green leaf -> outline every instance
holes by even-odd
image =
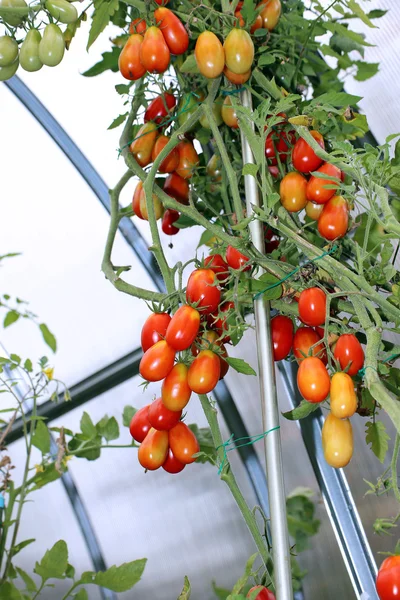
[[[232,589],[232,597],[234,597],[233,595],[242,592],[244,586],[246,585],[249,578],[253,572],[253,565],[259,553],[255,553],[250,557],[246,563],[244,574],[240,577]]]
[[[84,412],[81,419],[80,423],[80,427],[83,435],[88,439],[94,438],[97,434],[97,430],[90,416],[87,412]]]
[[[53,352],[56,352],[57,348],[57,344],[55,336],[54,336],[48,328],[46,324],[43,323],[39,325],[39,328],[42,334],[44,340],[47,345],[51,348]]]
[[[26,359],[24,363],[24,369],[29,373],[33,371],[32,361],[30,359]]]
[[[10,310],[5,316],[3,323],[3,327],[6,328],[17,321],[20,317],[20,315],[17,311],[13,310]]]
[[[282,295],[282,286],[279,279],[273,275],[269,273],[265,273],[258,279],[251,279],[250,282],[249,292],[254,295],[259,294],[263,297],[264,300],[274,300],[279,299]]]
[[[369,17],[355,0],[347,0],[347,2],[348,8],[368,26],[372,28],[376,27],[371,21]]]
[[[20,365],[21,361],[21,358],[17,355],[13,353],[11,353],[10,356],[11,361],[17,365]]]
[[[307,417],[319,407],[318,403],[311,403],[303,399],[298,406],[290,411],[282,413],[283,417],[287,419],[292,421],[301,419]]]
[[[371,10],[367,15],[369,19],[374,19],[383,17],[388,12],[387,10],[375,9],[373,10]]]
[[[199,70],[197,64],[196,59],[194,54],[190,54],[185,60],[179,69],[181,73],[188,73],[195,74],[199,73]]]
[[[128,94],[130,93],[130,89],[133,82],[132,82],[128,84],[119,84],[115,85],[115,89],[117,92],[117,93],[121,95]]]
[[[114,565],[105,571],[96,573],[92,572],[84,572],[80,580],[80,583],[87,584],[94,584],[111,590],[115,592],[124,592],[129,590],[141,579],[147,560],[148,559],[140,559],[129,563],[125,563],[118,567]]]
[[[24,541],[17,544],[13,547],[12,551],[12,555],[13,557],[26,547],[37,540],[34,539],[32,538],[30,539],[24,540]]]
[[[0,600],[23,600],[23,597],[20,592],[14,585],[13,583],[6,581],[0,585]]]
[[[44,422],[40,420],[37,424],[32,440],[32,444],[41,451],[43,455],[50,452],[50,434],[47,427]]]
[[[128,405],[124,407],[122,421],[124,426],[129,428],[130,427],[130,423],[134,415],[137,411],[138,410],[133,407]]]
[[[380,421],[375,421],[375,423],[371,422],[366,422],[366,443],[371,445],[371,449],[381,463],[383,463],[388,449],[388,441],[390,438],[386,431],[384,423]]]
[[[119,126],[123,123],[124,123],[129,113],[127,112],[123,114],[122,114],[115,118],[108,128],[106,129],[111,130],[118,127]]]
[[[19,567],[16,567],[16,570],[19,575],[23,581],[26,587],[27,591],[31,592],[35,592],[37,589],[37,587],[34,581],[24,570]]]
[[[40,563],[36,562],[34,572],[40,576],[44,582],[52,578],[63,579],[68,565],[68,550],[67,545],[64,540],[58,540],[51,549],[47,551],[41,560]]]
[[[275,61],[275,56],[270,53],[264,52],[260,57],[258,61],[258,67],[266,66],[274,63]]]
[[[75,577],[75,568],[70,564],[67,565],[66,573],[65,573],[67,578],[74,579]]]
[[[75,453],[73,454],[80,458],[85,458],[88,460],[96,460],[100,457],[101,453],[102,438],[101,435],[96,435],[95,437],[88,439],[88,437],[83,434],[77,433],[70,441],[68,445],[70,451]]]
[[[357,73],[354,77],[357,81],[364,81],[374,76],[379,70],[379,63],[369,63],[362,61],[357,61],[353,64],[356,64],[358,68]]]
[[[110,441],[115,440],[119,438],[120,432],[118,423],[114,417],[110,417],[112,418],[108,419],[107,423],[103,429],[101,435],[108,441]]]
[[[89,597],[87,591],[86,592],[85,588],[81,588],[78,593],[74,598],[76,599],[74,600],[89,600]]]
[[[242,359],[239,358],[227,357],[225,359],[228,364],[235,370],[240,373],[248,375],[252,375],[256,376],[257,374],[255,370],[247,363]]]
[[[185,576],[184,579],[184,586],[178,598],[178,600],[189,600],[191,595],[191,586],[189,580],[187,576]]]
[[[296,545],[296,552],[301,552],[309,547],[309,543],[308,538],[316,534],[320,525],[320,520],[314,519],[315,507],[308,492],[304,494],[300,492],[299,494],[293,494],[287,499],[286,503],[289,533],[294,538]]]
[[[334,107],[345,107],[355,105],[363,98],[342,92],[331,91],[333,92],[328,92],[316,97],[310,102],[310,106],[319,105],[330,105]]]
[[[205,245],[213,238],[215,234],[212,232],[206,229],[202,232],[197,248],[202,247],[200,246]]]
[[[197,223],[189,217],[181,214],[181,215],[178,220],[174,223],[174,226],[180,228],[184,228],[191,227],[197,225]]]
[[[256,177],[259,167],[258,165],[250,163],[246,163],[245,165],[244,163],[242,170],[242,174],[243,176],[250,175],[254,177]]]
[[[33,491],[39,489],[52,482],[60,478],[62,474],[55,469],[55,463],[51,463],[44,468],[44,471],[38,471],[35,475],[33,479],[33,485],[30,491]]]
[[[102,55],[102,60],[97,63],[87,70],[82,75],[86,77],[93,77],[98,75],[108,70],[115,72],[119,71],[118,62],[119,56],[121,52],[121,48],[113,47],[111,52],[104,52]]]
[[[87,50],[88,50],[108,24],[111,16],[115,13],[119,5],[119,0],[94,0],[94,5],[95,9],[92,16],[92,22],[89,34],[89,37],[87,45]]]
[[[213,580],[212,585],[213,591],[219,600],[227,600],[228,596],[230,595],[230,591],[223,588],[218,587],[214,581]]]

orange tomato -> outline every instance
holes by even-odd
[[[352,427],[349,419],[339,419],[330,413],[325,420],[322,430],[322,442],[325,459],[328,464],[335,468],[343,468],[349,463],[352,457],[354,444]]]
[[[132,21],[129,27],[129,30],[130,34],[143,34],[146,30],[147,27],[146,22],[144,18],[137,18]]]
[[[305,209],[306,213],[309,218],[317,222],[319,218],[324,207],[324,205],[320,204],[316,204],[312,202],[308,201],[305,207]]]
[[[173,454],[177,460],[184,464],[188,464],[193,463],[196,459],[192,456],[200,451],[200,447],[195,435],[184,422],[180,422],[169,431],[169,444]]]
[[[158,171],[161,173],[170,173],[174,171],[178,167],[179,163],[179,152],[176,146],[164,159],[158,167]],[[160,135],[156,140],[152,152],[152,161],[154,162],[157,157],[164,148],[168,143],[170,139],[164,135]]]
[[[230,32],[226,38],[223,47],[225,54],[225,63],[227,68],[234,73],[241,75],[248,72],[251,68],[254,58],[254,45],[249,33],[242,29],[234,28]]]
[[[278,23],[281,13],[282,8],[280,0],[267,0],[258,5],[259,7],[265,4],[265,7],[260,14],[263,21],[263,28],[267,29],[271,31],[275,28]]]
[[[174,173],[169,174],[165,180],[163,188],[164,192],[182,204],[189,204],[189,185],[188,181],[184,179],[179,175],[175,171]]]
[[[132,209],[135,215],[139,218],[143,220],[144,220],[144,218],[141,212],[140,207],[140,199],[143,187],[143,182],[141,181],[140,180],[135,189],[132,201]]]
[[[232,102],[230,96],[226,96],[223,103],[221,111],[221,115],[223,120],[225,124],[232,128],[237,129],[239,125],[238,119],[235,108],[232,106]]]
[[[188,140],[183,140],[178,144],[177,148],[179,155],[179,162],[175,172],[184,179],[189,179],[193,176],[193,172],[199,163],[199,157],[194,147],[192,142]]]
[[[139,209],[143,220],[149,220],[148,210],[146,200],[144,189],[142,188],[140,192],[139,199]],[[163,205],[159,199],[155,194],[152,194],[153,207],[156,220],[160,219],[164,213],[164,209]]]
[[[168,437],[169,439],[168,431],[158,431],[153,428],[151,428],[139,448],[138,453],[138,459],[141,466],[147,470],[155,470],[162,466],[167,457],[168,451]]]
[[[297,382],[299,390],[304,399],[312,403],[318,403],[323,401],[328,396],[330,388],[330,378],[326,368],[322,361],[318,358],[313,356],[312,357],[308,357],[301,361],[297,376]]]
[[[306,190],[307,186],[307,181],[303,176],[296,172],[290,172],[284,176],[280,184],[280,200],[282,205],[290,212],[297,212],[301,210],[306,206],[307,202]]]
[[[181,55],[187,51],[189,44],[189,38],[185,27],[181,21],[172,11],[164,7],[162,7],[155,10],[154,14],[157,24],[160,28],[170,52],[175,55]]]
[[[151,122],[147,122],[139,130],[134,140],[130,146],[130,150],[133,155],[140,166],[144,167],[150,164],[153,150],[157,135],[157,126]]]
[[[198,355],[190,366],[188,374],[188,383],[191,390],[198,394],[207,394],[213,390],[217,384],[220,377],[221,368],[220,363],[219,356],[210,350],[203,350]]]
[[[215,34],[209,31],[204,31],[199,36],[196,42],[195,53],[196,62],[201,74],[210,79],[214,79],[220,75],[224,69],[225,63],[225,56],[223,46]]]
[[[309,180],[307,186],[307,198],[308,200],[318,204],[324,204],[335,195],[335,189],[340,185],[332,180],[313,176]],[[341,172],[339,168],[329,163],[324,163],[316,172],[333,177],[341,181]],[[329,186],[336,186],[332,189],[326,188],[327,184]]]
[[[159,381],[163,379],[167,376],[174,366],[175,352],[167,343],[165,340],[160,340],[146,351],[140,362],[139,371],[142,377],[148,381]]]
[[[192,392],[188,384],[188,367],[182,363],[176,363],[163,382],[161,390],[162,401],[166,407],[173,411],[183,410],[188,403]]]
[[[347,201],[341,196],[333,196],[326,204],[322,205],[323,209],[318,221],[318,230],[321,236],[327,240],[331,241],[343,237],[347,233],[349,217],[349,210]]]
[[[251,75],[251,69],[246,72],[243,74],[237,74],[225,67],[224,70],[224,74],[225,76],[228,80],[229,81],[235,85],[241,85],[246,82],[247,82]]]
[[[152,26],[147,29],[140,50],[140,61],[149,73],[163,73],[168,68],[170,61],[170,51],[166,43],[163,35],[161,31],[158,27]]]
[[[336,372],[332,377],[331,381],[330,396],[330,406],[332,414],[336,417],[342,419],[352,417],[356,411],[358,403],[353,380],[347,373],[341,372]]]
[[[146,73],[146,69],[142,64],[140,60],[140,51],[143,41],[143,37],[137,33],[130,36],[120,54],[118,64],[121,75],[125,78],[132,81],[141,78]]]

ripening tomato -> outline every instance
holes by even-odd
[[[307,185],[307,198],[308,200],[318,204],[324,204],[333,197],[339,184],[332,180],[326,179],[319,177],[311,176]],[[317,171],[318,173],[334,177],[340,181],[341,179],[341,171],[335,166],[329,163],[324,163]],[[328,189],[324,186],[335,186],[335,189]]]
[[[292,151],[292,160],[294,168],[301,173],[308,173],[312,171],[316,171],[322,164],[323,160],[317,156],[311,147],[303,138],[299,138],[295,144]],[[324,138],[318,131],[313,130],[309,132],[322,149],[325,149]]]
[[[330,377],[324,364],[319,358],[312,356],[313,357],[308,357],[301,361],[298,371],[297,378],[297,384],[300,392],[304,399],[312,403],[318,403],[323,401],[328,396],[330,388]]]
[[[313,327],[325,324],[326,314],[326,294],[319,288],[313,287],[303,290],[301,293],[298,301],[299,315],[300,320],[305,324]]]
[[[189,38],[185,27],[182,22],[172,11],[164,7],[162,7],[155,10],[154,14],[157,24],[163,35],[166,43],[172,55],[181,55],[187,51],[189,44]]]
[[[232,101],[230,96],[226,96],[223,103],[221,111],[221,115],[223,120],[225,124],[232,128],[237,129],[239,125],[237,114],[235,109],[232,105]]]
[[[176,474],[180,472],[184,469],[186,465],[185,464],[180,462],[174,455],[171,449],[169,447],[168,454],[168,455],[166,460],[162,466],[165,471],[171,474]]]
[[[200,451],[200,447],[195,435],[185,423],[181,422],[169,431],[169,444],[172,451],[177,460],[184,464],[188,464],[193,463],[196,459],[192,456]]]
[[[207,173],[214,182],[218,183],[222,181],[221,163],[221,159],[217,155],[213,154],[207,164],[206,171]]]
[[[217,97],[212,105],[212,114],[218,128],[223,122],[221,113],[222,109],[223,101],[221,97]],[[211,129],[211,125],[209,121],[208,116],[204,113],[199,117],[199,122],[201,126],[207,129]]]
[[[350,376],[355,376],[363,366],[364,362],[364,352],[360,343],[354,334],[342,334],[337,341],[334,352],[334,358],[339,361],[341,369],[346,371]],[[351,366],[346,370],[346,369],[349,364]]]
[[[188,376],[188,383],[191,390],[198,394],[207,394],[213,390],[217,384],[220,376],[220,369],[221,371],[219,356],[215,353],[209,350],[202,350],[194,360],[189,369]]]
[[[135,215],[142,220],[144,220],[144,218],[141,212],[140,207],[140,200],[142,192],[143,186],[143,182],[139,181],[135,189],[132,200],[132,209]]]
[[[328,464],[335,468],[344,468],[350,461],[353,454],[353,435],[351,423],[349,419],[339,419],[331,413],[326,418],[322,430],[322,443],[325,459]]]
[[[183,351],[190,347],[196,338],[200,327],[200,313],[192,307],[188,305],[182,305],[173,316],[168,326],[165,339],[172,348],[177,351]]]
[[[298,363],[308,356],[316,356],[321,359],[324,364],[327,365],[327,357],[325,348],[323,342],[319,342],[323,337],[315,330],[310,327],[299,327],[294,335],[292,349],[293,349],[293,353]]]
[[[131,35],[128,39],[122,50],[118,60],[118,64],[121,75],[125,78],[132,81],[139,79],[146,73],[146,69],[142,64],[140,60],[140,49],[143,41],[143,37],[137,33]]]
[[[165,119],[176,105],[176,100],[174,95],[170,92],[166,92],[159,95],[150,102],[145,112],[144,117],[144,122],[152,121],[158,125],[162,124]]]
[[[201,337],[197,338],[196,342],[192,345],[191,350],[192,355],[196,357],[201,350],[208,349],[214,352],[219,349],[221,345],[217,331],[211,330],[207,330],[202,333]]]
[[[163,35],[161,31],[158,27],[152,26],[146,30],[140,49],[140,60],[144,68],[151,73],[163,73],[168,68],[170,61],[170,51],[166,43]]]
[[[219,76],[223,72],[225,64],[225,55],[223,47],[217,36],[213,33],[209,31],[204,31],[199,36],[196,42],[195,51],[195,56],[197,65],[201,74],[209,79],[213,79]]]
[[[254,58],[254,44],[248,32],[242,29],[234,28],[229,33],[224,42],[223,48],[225,55],[225,63],[227,68],[234,73],[241,75],[249,71],[251,68]]]
[[[313,202],[307,201],[305,208],[306,213],[309,218],[317,222],[323,210],[324,206],[323,204],[316,204]]]
[[[203,314],[209,314],[216,311],[220,302],[221,296],[221,292],[218,286],[218,281],[214,272],[210,269],[197,269],[190,274],[186,289],[186,298],[189,303],[196,304],[197,309]]]
[[[321,236],[327,240],[331,241],[343,237],[347,233],[349,217],[349,209],[347,201],[341,196],[333,196],[327,203],[323,205],[323,210],[318,220],[318,230]]]
[[[176,235],[181,230],[177,227],[173,224],[178,220],[180,216],[179,212],[172,209],[167,209],[163,214],[161,227],[163,232],[167,235]]]
[[[159,431],[168,431],[177,424],[180,420],[182,414],[181,410],[177,411],[173,411],[167,408],[163,403],[162,399],[158,398],[153,403],[149,405],[148,414],[148,419],[150,423],[153,428]]]
[[[271,336],[273,347],[274,361],[280,361],[288,356],[292,347],[294,330],[292,318],[282,315],[276,315],[271,320]]]
[[[400,556],[388,556],[383,562],[378,572],[376,583],[376,589],[380,600],[398,600],[400,591]]]
[[[290,152],[289,149],[289,144],[294,143],[295,139],[294,133],[291,131],[288,132],[284,131],[277,132],[272,130],[267,136],[265,146],[265,155],[271,165],[277,165],[277,154],[282,163],[287,161]]]
[[[234,24],[236,25],[235,26],[243,27],[245,26],[245,22],[241,13],[242,12],[240,12],[243,6],[243,2],[238,2],[237,6],[235,10],[235,16],[238,20],[238,22]],[[262,20],[261,15],[257,15],[256,19],[255,20],[252,24],[250,29],[250,33],[253,33],[258,29],[262,28],[263,24]]]
[[[163,382],[161,391],[162,401],[167,408],[172,411],[178,411],[183,410],[188,403],[192,392],[188,384],[188,369],[186,365],[178,362],[172,369]]]
[[[271,165],[267,167],[270,173],[274,178],[278,178],[280,174],[279,168],[275,165]]]
[[[56,66],[61,63],[64,55],[65,47],[65,42],[63,34],[60,28],[55,23],[50,23],[45,27],[41,41],[39,43],[39,58],[42,63],[47,66],[52,67]]]
[[[165,180],[163,188],[164,192],[182,204],[189,204],[189,185],[188,181],[184,179],[179,175],[175,171],[169,175]]]
[[[236,269],[241,269],[244,271],[250,270],[251,265],[243,266],[251,259],[243,254],[238,250],[232,246],[228,245],[226,253],[226,261],[231,268]]]
[[[204,265],[212,270],[215,274],[219,282],[224,283],[229,275],[228,265],[220,254],[216,254],[205,257]]]
[[[130,24],[129,28],[129,32],[131,35],[134,34],[141,34],[145,33],[147,27],[146,22],[144,18],[138,18],[133,20]]]
[[[151,428],[145,439],[141,444],[138,451],[138,459],[141,466],[147,470],[156,470],[164,464],[168,454],[168,431],[158,431],[153,428]]]
[[[145,353],[148,349],[159,341],[165,338],[166,332],[171,319],[170,315],[166,313],[151,313],[147,318],[143,325],[141,333],[141,343],[143,351]]]
[[[139,209],[143,220],[149,220],[148,210],[145,193],[143,188],[141,188],[139,196]],[[163,204],[155,194],[152,194],[152,199],[154,214],[156,220],[160,219],[163,216],[164,210]]]
[[[258,5],[259,6],[265,4],[265,8],[260,12],[263,22],[263,28],[267,29],[271,31],[275,28],[278,23],[281,13],[282,8],[280,0],[267,0]]]
[[[171,173],[176,170],[179,164],[179,152],[176,146],[170,152],[163,160],[157,169],[161,173]],[[152,161],[154,162],[157,157],[171,139],[164,135],[159,135],[156,140],[152,150]]]
[[[275,595],[269,590],[263,586],[256,586],[251,588],[247,594],[246,598],[250,598],[253,599],[253,595],[255,591],[259,591],[260,592],[256,595],[254,600],[276,600]]]
[[[306,206],[307,202],[306,190],[307,186],[307,180],[300,174],[296,172],[290,172],[284,176],[280,184],[280,199],[281,203],[288,212],[297,212],[301,210]]]
[[[133,155],[140,166],[144,167],[150,164],[154,145],[157,137],[157,126],[151,122],[147,122],[139,130],[130,146],[130,150]]]
[[[330,396],[330,406],[332,414],[336,417],[342,419],[352,417],[357,409],[357,398],[352,378],[347,374],[343,372],[336,372],[332,377],[331,381]]]
[[[148,381],[159,381],[165,378],[172,369],[174,365],[175,351],[169,346],[165,340],[160,340],[148,349],[143,356],[140,362],[139,371],[142,377]]]
[[[151,425],[148,417],[149,407],[151,405],[147,405],[136,411],[134,415],[131,420],[129,429],[132,437],[136,442],[142,443],[150,429]]]
[[[229,81],[235,85],[241,85],[249,80],[249,79],[251,75],[251,69],[246,72],[242,74],[237,74],[232,71],[226,67],[224,69],[224,74],[225,76],[228,80]]]
[[[175,172],[184,179],[190,179],[193,175],[194,170],[195,170],[199,163],[199,157],[194,147],[192,142],[188,140],[183,140],[177,145],[177,149],[179,154],[179,162]]]

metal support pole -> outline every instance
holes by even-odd
[[[272,552],[274,567],[276,598],[280,600],[293,600],[289,539],[287,526],[286,503],[284,484],[280,430],[276,429],[265,436],[264,441],[271,520]],[[262,296],[254,301],[259,375],[263,425],[264,432],[279,427],[279,415],[277,401],[275,374],[270,331],[270,305]],[[247,215],[251,215],[253,211],[252,205],[260,206],[257,182],[251,175],[246,175],[245,180],[245,188]],[[259,251],[264,252],[264,236],[262,223],[258,220],[253,220],[250,224],[250,231],[253,244]],[[255,163],[249,143],[241,131],[243,164]],[[251,110],[252,106],[251,93],[247,90],[243,90],[240,95],[242,105]]]

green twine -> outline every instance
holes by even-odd
[[[378,374],[379,374],[377,369],[369,365],[367,365],[367,366],[360,369],[357,374],[364,378],[366,370],[367,369],[369,368],[373,370]],[[400,354],[396,353],[398,354],[393,354],[386,359],[382,361],[383,364],[388,362],[400,356]]]
[[[241,447],[252,445],[257,442],[264,438],[273,431],[280,429],[280,426],[278,425],[263,433],[255,436],[247,436],[239,438],[234,439],[234,434],[232,434],[228,440],[216,448],[216,450],[223,447],[224,449],[224,454],[223,459],[219,468],[218,473],[220,475],[225,465],[227,458],[227,453],[233,450],[237,449]],[[242,443],[238,443],[244,440],[248,440]]]
[[[223,90],[219,93],[224,96],[234,95],[246,90],[247,89],[245,86],[241,86],[241,87],[236,89],[230,90]]]
[[[280,285],[298,272],[307,265],[312,263],[334,253],[338,249],[338,245],[334,245],[329,251],[325,251],[319,256],[314,259],[312,259],[301,265],[289,273],[283,278],[254,295],[254,300],[255,300],[266,292]]]

